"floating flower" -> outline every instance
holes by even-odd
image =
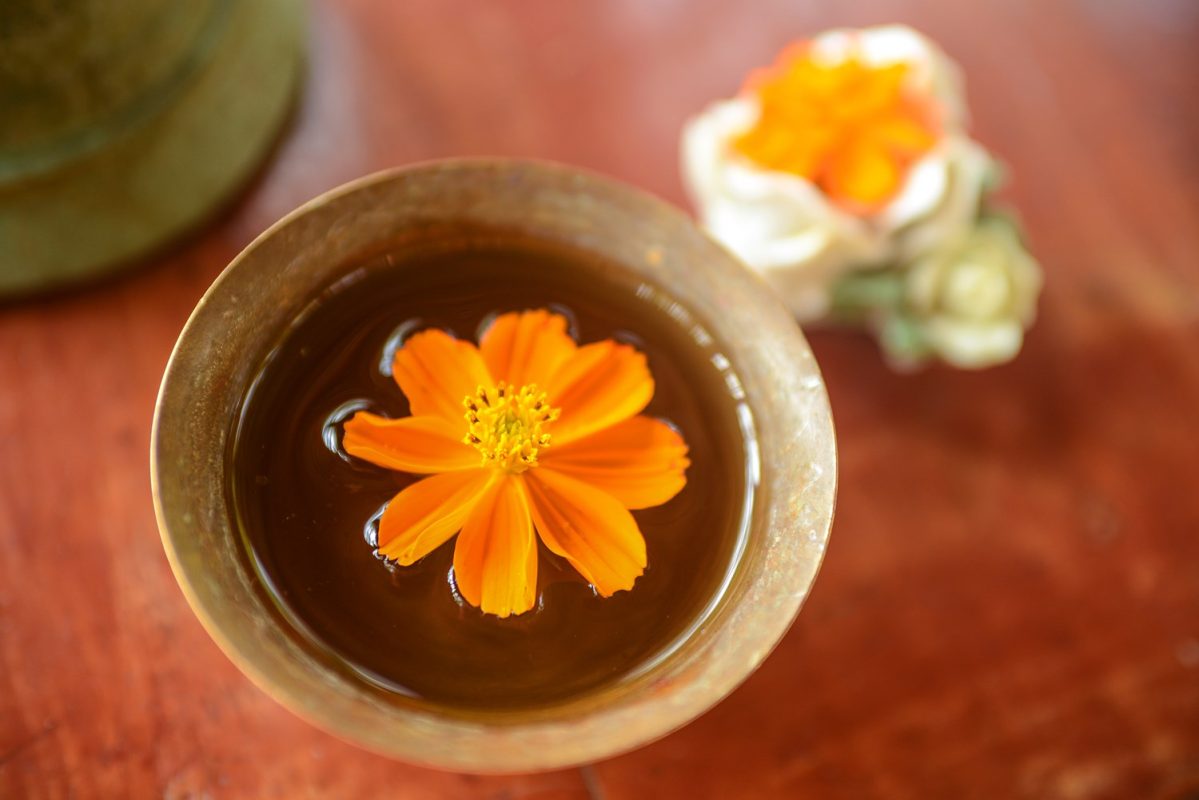
[[[654,384],[643,353],[609,339],[580,347],[568,336],[564,317],[540,310],[501,315],[485,332],[478,348],[435,328],[413,335],[395,355],[393,375],[409,401],[412,415],[395,420],[360,411],[346,423],[343,443],[347,453],[387,469],[429,475],[401,491],[386,507],[379,524],[378,552],[404,566],[413,564],[456,535],[453,576],[462,599],[488,613],[503,617],[528,611],[535,606],[538,559],[537,535],[550,551],[566,559],[603,597],[631,588],[646,566],[646,543],[630,510],[665,504],[684,487],[687,447],[678,433],[664,423],[640,414],[654,395]]]
[[[995,168],[989,154],[965,134],[966,115],[956,66],[926,38],[906,27],[891,26],[859,30],[835,30],[785,49],[774,66],[752,75],[740,97],[714,104],[685,126],[682,145],[682,170],[704,224],[715,237],[770,280],[798,317],[810,321],[829,314],[831,289],[837,280],[852,270],[882,267],[915,258],[960,236],[974,224],[983,194]]]

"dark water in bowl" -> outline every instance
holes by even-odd
[[[298,634],[376,685],[439,705],[478,709],[515,709],[551,705],[625,678],[659,659],[704,620],[730,575],[748,523],[752,492],[751,466],[747,462],[752,427],[739,403],[737,378],[701,324],[659,290],[578,252],[500,239],[414,250],[374,261],[331,287],[301,315],[270,355],[246,399],[232,448],[231,491],[240,529],[265,587]],[[350,459],[340,452],[340,421],[362,407],[394,418],[409,414],[406,399],[390,376],[390,353],[413,331],[436,326],[472,342],[493,314],[545,306],[566,315],[580,344],[615,337],[645,352],[657,389],[645,413],[675,425],[690,447],[686,488],[663,506],[633,512],[647,542],[648,568],[631,591],[599,598],[568,564],[540,545],[539,607],[523,615],[498,620],[456,599],[449,584],[453,539],[412,567],[390,566],[372,551],[373,520],[389,499],[418,478]]]

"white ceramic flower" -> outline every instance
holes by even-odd
[[[1036,302],[1042,282],[1040,267],[1024,247],[1013,225],[1004,218],[988,217],[979,221],[967,237],[944,249],[917,259],[906,273],[905,298],[907,321],[914,325],[924,346],[955,366],[967,368],[984,367],[1010,360],[1020,351],[1025,330],[1034,319]]]
[[[714,236],[770,280],[800,320],[815,320],[828,313],[830,286],[849,270],[887,265],[915,258],[967,234],[975,222],[984,190],[994,166],[987,152],[965,134],[966,114],[957,67],[929,40],[907,27],[893,26],[868,29],[833,31],[787,49],[774,67],[752,77],[740,98],[715,103],[685,126],[682,144],[682,171],[703,223]]]

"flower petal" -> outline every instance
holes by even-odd
[[[517,387],[536,382],[544,389],[547,381],[567,359],[575,353],[577,346],[567,333],[567,320],[563,316],[541,309],[503,314],[492,323],[482,337],[480,345],[481,354],[493,378],[497,381],[505,381]]]
[[[551,551],[567,559],[582,576],[603,596],[631,588],[646,566],[646,550],[644,538],[631,514],[615,497],[566,475],[545,467],[526,472],[524,477],[534,522],[541,539]]]
[[[613,496],[629,509],[647,508],[665,503],[677,494],[686,484],[685,471],[689,464],[686,444],[676,431],[661,421],[644,416],[637,416],[564,445],[547,448],[540,459],[542,466],[584,482]]]
[[[936,139],[931,130],[912,117],[897,114],[887,119],[879,120],[869,133],[870,137],[887,149],[895,156],[905,159],[913,159],[932,148],[936,144]]]
[[[455,546],[454,559],[455,582],[462,597],[485,613],[504,617],[529,611],[535,605],[538,555],[527,498],[519,476],[503,475],[491,483],[473,507],[466,520]]]
[[[561,410],[561,416],[549,429],[552,444],[561,445],[615,424],[639,413],[648,404],[654,393],[654,384],[644,355],[627,345],[605,340],[579,348],[572,358],[562,364],[546,387],[549,404]]]
[[[465,430],[463,400],[468,395],[474,394],[480,385],[489,386],[494,383],[481,356],[473,344],[456,339],[441,330],[431,329],[412,335],[396,353],[393,364],[394,377],[407,398],[414,416],[434,415],[458,424]]]
[[[461,440],[465,423],[454,424],[438,416],[415,416],[391,419],[359,411],[344,426],[343,446],[349,454],[385,468],[413,473],[434,473],[476,468],[480,466],[480,454]]]
[[[899,186],[902,178],[900,167],[885,149],[866,141],[848,145],[838,159],[831,161],[827,169],[825,184],[828,193],[836,199],[868,207],[881,203],[893,195]]]
[[[493,471],[476,469],[438,474],[418,481],[397,494],[385,509],[379,524],[379,552],[405,566],[413,564],[451,538],[462,526],[465,519],[486,488]]]

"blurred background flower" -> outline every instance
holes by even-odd
[[[910,365],[929,355],[942,355],[956,366],[981,367],[1015,356],[1023,336],[1006,337],[1015,347],[989,347],[968,358],[948,343],[941,324],[931,326],[941,333],[914,336],[915,328],[898,335],[889,306],[896,292],[884,298],[875,293],[894,276],[871,276],[876,291],[863,292],[860,285],[840,294],[855,304],[834,305],[838,284],[866,271],[906,268],[918,260],[953,251],[972,236],[988,192],[997,184],[998,168],[989,153],[968,135],[966,106],[958,68],[934,43],[908,27],[889,26],[856,30],[835,30],[788,47],[772,67],[751,75],[740,97],[715,103],[687,123],[682,138],[682,170],[702,222],[716,238],[769,279],[801,321],[877,319],[886,311],[891,330],[882,342],[894,362]]]

